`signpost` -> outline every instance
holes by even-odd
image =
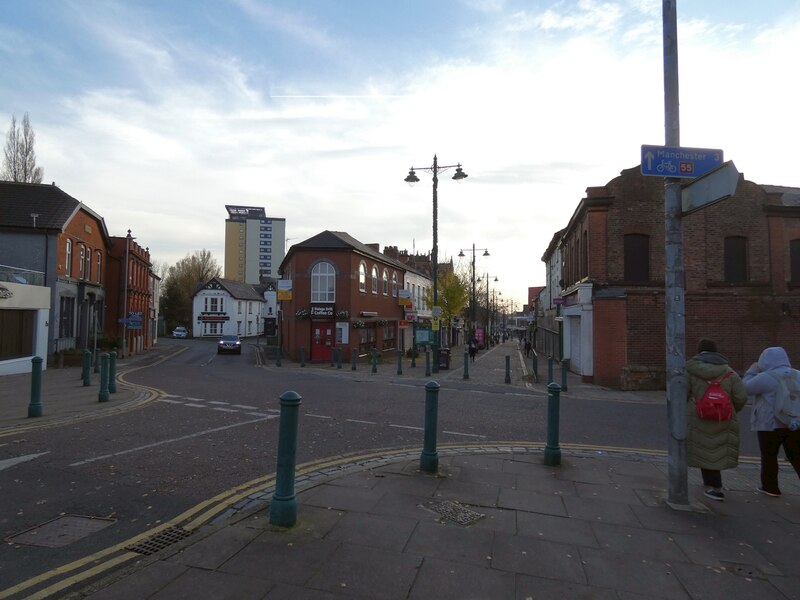
[[[655,176],[677,178],[696,178],[720,166],[723,162],[723,151],[719,149],[714,149],[641,145],[641,174],[647,176]]]

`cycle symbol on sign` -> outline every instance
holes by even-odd
[[[656,169],[660,174],[665,172],[670,173],[674,173],[677,171],[677,167],[669,160],[663,160],[657,165]]]

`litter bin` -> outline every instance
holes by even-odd
[[[439,369],[450,369],[450,348],[439,348]]]

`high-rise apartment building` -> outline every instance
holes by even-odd
[[[229,216],[225,222],[225,245],[224,278],[255,285],[261,283],[264,278],[276,278],[279,266],[285,256],[286,226],[284,218],[267,217],[264,207],[225,205]]]

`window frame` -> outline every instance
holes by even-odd
[[[337,274],[335,265],[331,262],[327,260],[320,260],[313,265],[311,269],[310,302],[315,303],[335,303],[336,295],[336,278]],[[323,266],[327,269],[325,273],[320,272]]]

